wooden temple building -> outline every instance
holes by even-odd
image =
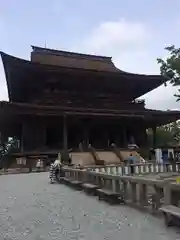
[[[97,149],[107,149],[113,143],[122,148],[127,146],[133,139],[138,146],[142,147],[146,146],[147,142],[146,129],[151,127],[155,131],[156,127],[176,120],[180,118],[180,112],[174,111],[161,111],[146,109],[144,100],[136,100],[141,96],[158,87],[164,83],[164,79],[159,75],[152,75],[134,74],[123,71],[115,67],[110,57],[106,57],[54,50],[33,46],[32,45],[31,60],[29,61],[12,56],[2,52],[1,55],[6,77],[9,100],[0,102],[0,122],[1,142],[7,141],[7,137],[15,137],[20,140],[20,146],[19,155],[34,154],[44,154],[57,153],[63,150],[71,149],[76,152],[81,142],[85,147],[90,144]]]

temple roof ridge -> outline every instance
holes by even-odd
[[[98,55],[92,54],[80,53],[72,51],[60,50],[48,48],[39,47],[37,46],[31,45],[33,52],[46,53],[59,56],[71,57],[80,58],[85,58],[91,60],[97,61],[101,61],[112,62],[112,57]]]
[[[24,89],[30,89],[34,87],[42,86],[52,78],[56,79],[57,84],[67,84],[65,79],[63,79],[59,76],[63,75],[63,76],[67,75],[68,79],[69,85],[80,88],[83,92],[84,90],[81,89],[87,89],[86,85],[92,87],[93,85],[96,91],[100,92],[104,91],[105,93],[110,92],[114,94],[124,95],[127,100],[132,100],[136,99],[150,91],[158,87],[164,83],[164,78],[160,75],[153,75],[135,74],[121,71],[116,68],[108,62],[98,62],[101,64],[90,65],[91,60],[87,60],[87,62],[82,62],[77,60],[72,62],[64,61],[64,57],[58,59],[54,59],[56,64],[56,60],[60,60],[59,65],[55,64],[50,64],[49,58],[47,57],[48,61],[41,63],[41,61],[30,61],[12,56],[0,51],[0,53],[4,67],[8,89],[9,97],[12,101],[16,101],[21,99],[23,102],[26,96]],[[32,81],[35,77],[39,81]],[[39,54],[43,60],[43,55]],[[82,81],[87,78],[88,81]]]

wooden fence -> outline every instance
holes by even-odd
[[[132,175],[132,167],[133,169],[133,174],[137,175],[148,174],[155,174],[169,172],[178,172],[180,169],[180,164],[179,162],[175,164],[174,170],[172,164],[162,164],[150,163],[140,164],[122,165],[113,165],[99,166],[91,167],[92,171],[105,173],[115,175],[121,175],[119,176],[126,175]]]
[[[161,203],[168,204],[172,204],[172,195],[173,191],[180,191],[180,184],[172,183],[168,181],[164,180],[149,179],[144,176],[143,177],[137,176],[129,176],[114,174],[113,175],[109,173],[92,171],[69,168],[64,168],[65,174],[65,178],[70,178],[68,179],[76,180],[82,183],[89,183],[97,186],[101,189],[106,189],[112,191],[116,193],[123,193],[125,200],[125,202],[129,204],[133,204],[133,206],[142,207],[151,210],[156,211],[163,204]]]

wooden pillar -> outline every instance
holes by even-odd
[[[83,139],[85,146],[82,146],[86,148],[84,149],[88,149],[89,143],[89,130],[87,125],[84,125],[83,130]]]
[[[148,205],[148,200],[147,197],[148,199],[147,192],[147,185],[143,184],[140,184],[139,187],[139,199],[141,206],[145,206]]]
[[[23,128],[23,124],[22,124],[21,128],[21,132],[20,145],[20,149],[22,153],[24,150],[24,141],[23,132],[24,132]]]
[[[144,141],[143,146],[147,147],[148,143],[148,141],[147,130],[145,126],[144,133]]]
[[[129,183],[131,184],[131,188],[132,198],[132,202],[136,203],[137,199],[137,184],[133,182]]]
[[[23,124],[22,122],[21,138],[21,151],[25,151],[32,150],[33,147],[32,146],[34,143],[34,138],[33,140],[32,135],[34,131],[33,130],[29,124],[24,122]]]
[[[164,186],[163,190],[164,192],[164,204],[166,205],[170,205],[171,203],[171,193],[172,195],[171,188],[169,182],[167,182]]]
[[[155,150],[156,146],[156,127],[155,125],[152,129],[153,133],[153,147]]]
[[[123,147],[127,147],[127,135],[126,126],[123,126]]]
[[[68,161],[68,137],[67,122],[67,118],[65,114],[63,117],[63,144],[64,156],[64,160],[65,162]]]
[[[47,126],[45,122],[44,122],[41,127],[41,139],[40,137],[41,141],[41,146],[44,147],[46,146],[47,138]]]
[[[3,144],[8,141],[8,138],[6,134],[2,131],[0,133],[0,144]]]

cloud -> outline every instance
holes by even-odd
[[[121,19],[117,21],[111,21],[102,23],[94,29],[92,31],[84,40],[84,42],[82,46],[85,50],[92,52],[91,53],[111,55],[113,54],[113,58],[119,55],[120,53],[123,54],[126,52],[132,52],[142,51],[143,48],[144,50],[145,43],[151,39],[151,35],[150,31],[148,31],[146,26],[144,24],[137,22],[129,22],[123,19]]]
[[[124,19],[120,19],[116,21],[110,21],[102,23],[91,31],[88,36],[84,38],[79,48],[85,52],[93,54],[97,54],[101,55],[112,56],[113,61],[117,67],[123,70],[131,72],[140,73],[148,73],[157,72],[158,70],[157,65],[155,68],[155,60],[150,51],[149,47],[153,39],[154,34],[151,28],[140,22],[134,22],[128,21]]]
[[[159,74],[159,67],[157,64],[156,59],[158,55],[158,51],[156,48],[156,44],[157,40],[155,31],[149,26],[143,23],[139,22],[134,22],[128,21],[124,19],[120,19],[116,21],[112,21],[104,22],[92,30],[88,36],[86,36],[79,48],[85,52],[93,54],[98,54],[103,55],[112,56],[113,61],[117,67],[125,71],[137,73],[152,74]],[[173,96],[176,91],[176,89],[171,86],[166,87],[162,86],[153,91],[141,97],[146,100],[146,107],[154,109],[169,109],[180,108],[178,103],[176,102],[176,98]]]

